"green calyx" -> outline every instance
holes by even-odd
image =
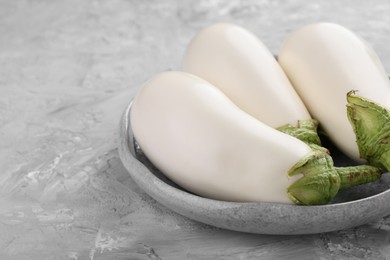
[[[356,136],[356,140],[361,157],[367,160],[370,165],[380,167],[384,170],[390,171],[390,110],[389,110],[374,102],[359,96],[355,95],[355,91],[352,91],[347,94],[347,110],[348,118],[352,126]]]
[[[365,165],[346,167],[335,167],[331,156],[326,152],[313,150],[313,151],[303,158],[288,171],[288,175],[291,176],[302,174],[303,176],[288,187],[287,192],[288,196],[295,204],[302,205],[320,205],[330,203],[340,189],[347,188],[378,180],[381,176],[382,172],[381,169],[373,166]]]
[[[321,141],[318,135],[317,130],[319,124],[317,120],[311,119],[307,119],[303,120],[299,120],[297,126],[293,126],[289,124],[284,125],[276,129],[284,133],[294,137],[304,142],[309,145],[314,145],[321,146]]]
[[[288,175],[291,176],[302,174],[303,176],[288,187],[287,192],[288,196],[295,204],[304,205],[312,205],[327,204],[332,200],[339,190],[341,185],[341,180],[333,164],[333,161],[329,155],[320,151],[313,151],[303,158],[288,171]]]
[[[287,188],[288,197],[296,204],[301,205],[320,205],[329,203],[335,197],[339,190],[375,181],[381,178],[382,169],[374,166],[366,165],[343,167],[335,167],[329,152],[326,148],[321,146],[321,142],[317,130],[319,123],[315,119],[299,120],[297,126],[285,125],[277,129],[280,131],[294,137],[306,143],[313,151],[303,158],[289,170],[288,175],[292,176],[300,174],[303,176]]]
[[[321,146],[321,141],[319,135],[318,136],[317,129],[319,124],[317,120],[313,119],[307,119],[303,120],[298,120],[297,126],[293,126],[289,124],[287,124],[277,128],[277,130],[284,133],[294,137],[302,141],[308,145],[312,150],[325,152],[329,153],[327,149]]]

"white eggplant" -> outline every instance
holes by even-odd
[[[361,113],[357,113],[356,104],[371,103],[363,101],[367,99],[373,101],[385,107],[390,108],[390,85],[388,77],[377,55],[367,43],[351,31],[339,25],[330,23],[315,23],[304,27],[292,33],[285,41],[279,54],[279,62],[286,73],[311,114],[314,118],[318,120],[333,142],[345,153],[355,160],[367,159],[372,165],[382,166],[386,164],[385,168],[389,169],[389,163],[377,162],[370,157],[365,151],[374,149],[376,154],[374,157],[383,157],[382,154],[389,152],[389,148],[385,148],[386,151],[376,151],[379,143],[384,142],[390,138],[376,138],[370,141],[370,146],[361,142],[361,136],[368,134],[361,132],[362,128],[386,128],[389,136],[389,121],[384,120],[380,121],[372,116],[363,118]],[[365,127],[357,126],[357,121],[366,123]],[[353,94],[352,90],[366,99],[361,99]],[[348,92],[348,116],[346,106],[346,98]],[[369,133],[368,136],[372,137],[376,133]]]
[[[311,118],[306,108],[282,69],[270,51],[255,35],[243,28],[232,24],[216,23],[202,30],[191,40],[183,59],[183,69],[206,80],[221,90],[226,95],[241,109],[262,122],[270,126],[299,139],[310,145],[312,149],[328,152],[325,148],[321,147],[321,142],[317,132],[318,122]],[[357,185],[359,179],[361,184],[369,180],[360,179],[365,175],[372,176],[372,172],[379,171],[371,167],[337,167],[338,175],[351,178],[351,172],[354,172],[355,180],[353,185]]]
[[[171,71],[156,75],[144,84],[135,97],[130,114],[131,124],[135,138],[143,151],[150,161],[168,177],[187,190],[209,198],[230,201],[262,201],[284,203],[311,204],[323,204],[329,202],[335,195],[342,184],[344,178],[339,176],[328,154],[318,151],[312,151],[308,145],[263,123],[241,110],[217,88],[201,78],[188,73]]]
[[[243,28],[232,24],[218,23],[205,28],[196,35],[190,43],[184,56],[182,67],[184,71],[194,74],[208,81],[222,91],[240,108],[262,122],[274,128],[288,124],[296,127],[298,120],[310,119],[310,115],[280,66],[273,55],[268,49],[255,35]]]

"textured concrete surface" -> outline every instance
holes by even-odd
[[[303,236],[266,236],[227,231],[200,224],[178,215],[151,199],[135,185],[119,161],[117,149],[118,125],[121,114],[137,87],[145,80],[157,72],[178,68],[186,45],[198,30],[212,22],[223,21],[232,22],[245,27],[257,34],[273,52],[277,52],[284,37],[292,30],[309,22],[328,21],[339,23],[352,29],[366,39],[378,53],[388,71],[390,71],[390,17],[390,2],[384,1],[281,1],[261,0],[255,1],[183,0],[156,1],[114,0],[110,1],[58,0],[0,0],[0,245],[0,259],[233,259],[390,259],[390,219],[386,218],[352,229],[323,234]]]

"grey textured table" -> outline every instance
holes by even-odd
[[[102,1],[0,0],[0,254],[0,259],[274,259],[390,259],[390,220],[386,218],[352,229],[323,234],[303,236],[266,236],[227,231],[197,223],[170,211],[147,196],[131,179],[119,160],[117,148],[118,126],[120,115],[139,85],[155,73],[180,68],[181,58],[188,43],[198,30],[214,22],[225,21],[243,26],[256,33],[273,52],[277,53],[283,39],[292,30],[310,22],[327,21],[339,23],[362,35],[375,49],[390,72],[390,1],[273,1],[269,0],[247,1],[183,1],[179,0],[161,1],[122,0]]]

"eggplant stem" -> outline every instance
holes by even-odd
[[[341,182],[340,185],[340,189],[344,189],[363,184],[371,182],[373,182],[380,179],[382,174],[382,170],[380,168],[372,166],[366,165],[358,165],[360,166],[346,167],[336,167],[337,172],[340,177]]]

